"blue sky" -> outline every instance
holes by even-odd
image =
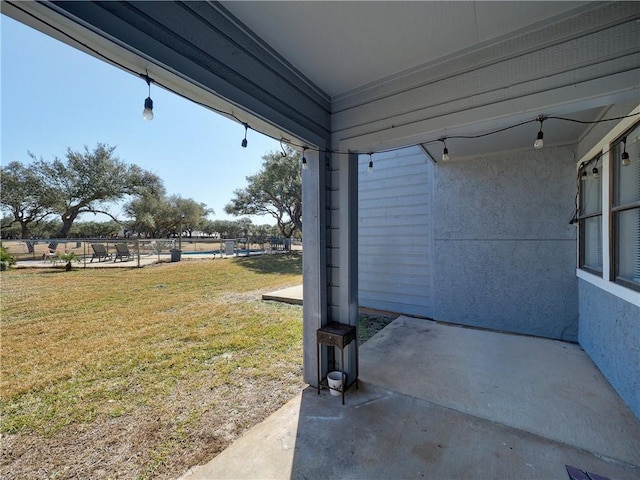
[[[202,202],[216,211],[212,219],[234,219],[224,213],[224,205],[233,197],[233,190],[246,186],[245,177],[260,170],[263,155],[271,151],[279,151],[279,143],[254,131],[249,131],[247,149],[240,147],[244,134],[243,126],[152,84],[151,95],[154,102],[154,121],[148,122],[141,119],[148,88],[144,80],[107,64],[7,17],[0,14],[1,42],[1,157],[2,165],[14,160],[29,163],[28,151],[47,160],[64,156],[66,149],[83,150],[85,145],[92,149],[99,141],[117,147],[115,153],[123,161],[136,164],[159,175],[163,180],[168,194],[176,194]],[[273,223],[269,217],[253,217],[254,224]],[[81,219],[100,221],[106,219],[89,215]],[[112,212],[123,218],[120,207],[115,207]]]

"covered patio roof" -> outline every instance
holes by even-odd
[[[366,152],[427,142],[442,136],[465,135],[502,128],[541,115],[562,115],[584,121],[598,119],[603,106],[638,97],[639,37],[638,2],[233,2],[6,2],[2,12],[131,72],[150,75],[155,81],[193,100],[229,114],[276,138],[295,139],[319,147],[330,135],[332,147]],[[531,145],[536,125],[473,142],[456,142],[457,157]],[[589,126],[555,121],[545,134],[547,145],[574,142]],[[433,157],[440,151],[440,145],[426,147]]]

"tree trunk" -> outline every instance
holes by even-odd
[[[28,226],[28,223],[20,221],[21,231],[22,240],[23,239],[29,239],[31,235],[30,230]],[[31,251],[28,253],[32,253],[32,249]]]
[[[20,222],[21,230],[21,238],[26,241],[26,245],[29,253],[33,254],[35,250],[35,246],[33,241],[29,240],[31,236],[30,230],[27,223]]]
[[[61,218],[63,223],[62,227],[58,233],[56,234],[55,238],[68,238],[68,235],[73,223],[77,217],[78,213],[74,212],[67,215],[69,216],[63,215]]]

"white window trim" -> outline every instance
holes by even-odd
[[[640,293],[624,286],[602,278],[584,270],[578,269],[576,271],[577,277],[588,282],[597,287],[611,294],[640,308]]]
[[[602,173],[602,232],[603,268],[602,277],[593,274],[579,268],[575,270],[577,277],[590,283],[613,295],[640,307],[640,292],[636,291],[614,282],[610,277],[610,249],[609,234],[611,213],[610,208],[610,192],[611,158],[613,154],[612,143],[621,135],[638,121],[638,115],[622,120],[585,154],[576,164],[576,170],[579,171],[580,165],[587,162],[599,154],[609,151],[603,158]],[[640,105],[639,105],[628,115],[640,114]],[[578,258],[580,246],[578,237],[577,244],[577,252]]]

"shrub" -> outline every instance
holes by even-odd
[[[72,261],[80,262],[81,260],[75,252],[64,252],[66,253],[59,254],[55,257],[51,259],[53,262],[60,261],[66,262],[65,269],[66,271],[70,271],[72,268]]]
[[[9,254],[6,248],[1,246],[0,247],[0,270],[2,271],[7,270],[10,266],[15,265],[16,262],[13,256]]]

